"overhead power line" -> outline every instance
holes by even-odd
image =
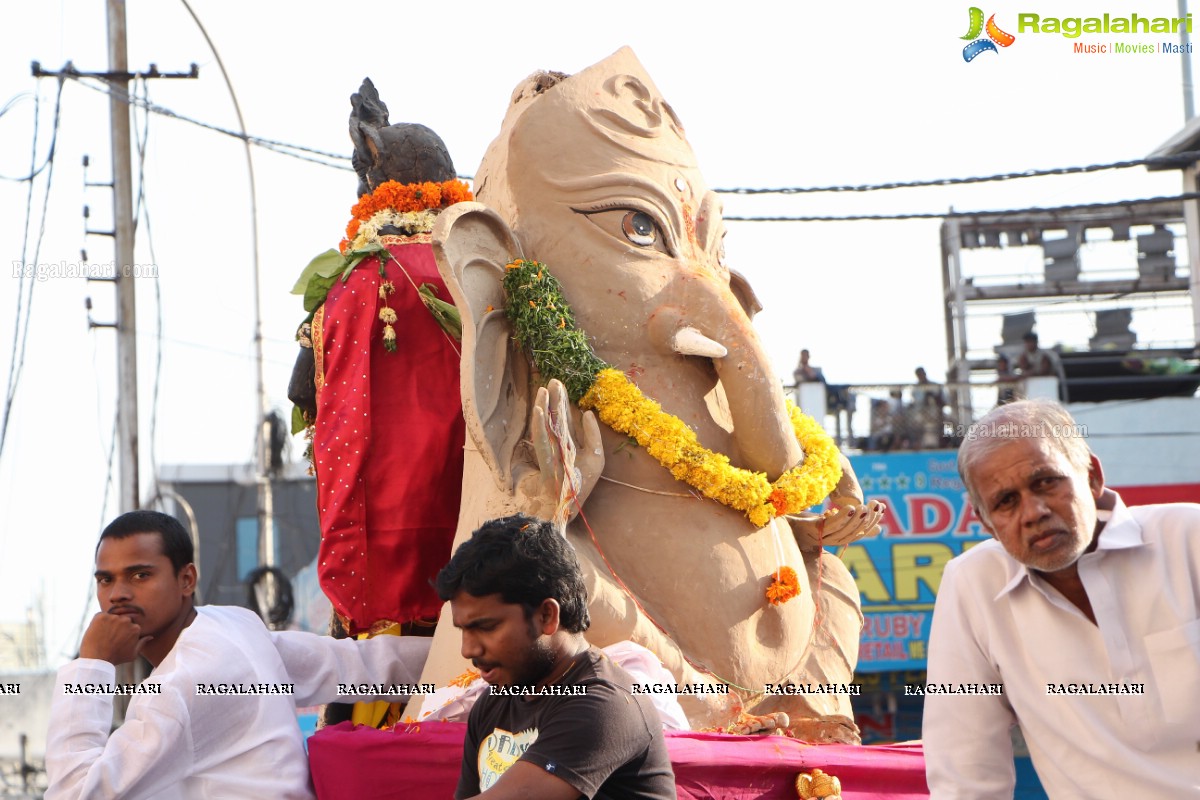
[[[34,98],[36,94],[27,91],[19,93],[10,98],[0,109],[0,117],[2,117],[15,107],[21,101]]]
[[[163,345],[163,307],[160,277],[156,276],[153,282],[155,295],[155,365],[151,400],[149,457],[152,476],[156,486],[158,481],[157,440],[157,427],[162,371]],[[139,131],[135,126],[138,188],[134,218],[143,224],[151,262],[158,271],[159,265],[153,239],[150,212],[146,191],[145,166],[150,128],[150,114],[146,111],[143,115],[143,126]],[[141,96],[148,100],[149,87],[146,78],[140,78]]]
[[[1035,207],[998,210],[952,211],[885,215],[803,216],[723,216],[725,222],[829,222],[852,221],[882,221],[961,218],[992,216],[1012,216],[1032,214],[1048,214],[1084,210],[1098,210],[1139,205],[1200,199],[1200,192],[1191,192],[1177,195],[1125,200],[1103,203],[1095,203],[1047,207]]]
[[[96,85],[87,81],[85,76],[72,74],[64,70],[63,75],[94,91],[114,97],[122,102],[142,108],[149,112],[184,122],[243,141],[287,156],[333,168],[346,171],[353,171],[349,156],[300,145],[255,136],[196,119],[151,102],[144,98],[130,95],[119,88]],[[332,159],[346,163],[331,163],[323,159]]]
[[[63,82],[60,78],[57,88],[50,149],[43,168],[48,168],[39,224],[32,254],[32,262],[28,258],[29,235],[33,209],[35,178],[42,168],[36,168],[39,108],[35,98],[34,123],[30,173],[23,235],[16,312],[14,316],[14,334],[11,359],[4,400],[3,414],[0,418],[0,454],[2,454],[24,363],[30,323],[34,288],[37,282],[34,275],[27,274],[32,263],[35,269],[45,232],[48,203],[53,181],[55,146],[60,125],[61,101]]]
[[[38,126],[38,98],[34,96],[35,102],[34,139],[35,157],[29,174],[19,177],[0,175],[0,179],[15,182],[31,182],[48,167],[53,160],[55,153],[59,128],[58,122],[61,105],[62,82],[60,79],[57,92],[53,130],[46,157],[40,166],[36,166],[36,142]],[[19,101],[31,93],[21,93],[8,101],[3,108],[0,108],[0,116],[4,115]]]
[[[738,187],[713,189],[716,193],[742,195],[833,193],[859,193],[897,189],[965,185],[1028,178],[1081,174],[1146,166],[1165,168],[1179,168],[1200,160],[1200,151],[1185,151],[1172,156],[1150,157],[1087,165],[1038,169],[979,176],[958,177],[852,185],[837,185],[806,187]],[[140,106],[153,113],[179,120],[286,155],[341,170],[351,171],[350,156],[310,147],[251,135],[199,120],[109,87],[87,83],[83,76],[71,74],[69,70],[64,70],[64,75],[95,91],[116,96],[124,102]],[[331,163],[321,159],[331,159],[339,163]],[[462,175],[465,180],[474,176]],[[312,158],[301,154],[321,157]]]
[[[1143,166],[1154,166],[1164,168],[1180,168],[1200,160],[1200,151],[1187,151],[1172,156],[1152,157],[1099,164],[1004,173],[985,176],[950,178],[856,185],[838,185],[810,187],[754,188],[732,188],[714,189],[716,193],[746,195],[863,192],[909,188],[964,185],[1026,178],[1090,173],[1094,172]]]
[[[836,193],[860,193],[908,188],[956,186],[1027,178],[1081,174],[1143,166],[1153,166],[1163,168],[1181,167],[1200,160],[1200,151],[1187,151],[1171,156],[1151,157],[1087,165],[1020,171],[988,175],[855,185],[838,185],[807,187],[740,187],[715,189],[715,193],[742,195]],[[92,90],[115,97],[122,102],[143,108],[147,111],[191,124],[294,158],[344,171],[352,171],[349,156],[315,148],[252,135],[193,118],[116,88],[88,83],[88,76],[76,73],[69,63],[59,75],[71,79]],[[1111,207],[1142,200],[1041,209],[1017,209],[989,212],[938,212],[884,215],[803,216],[725,216],[726,221],[775,222],[824,221],[870,221],[934,219],[992,214],[1015,214],[1029,212]],[[1192,195],[1161,198],[1167,200],[1191,199]],[[464,179],[470,180],[474,176],[462,175]]]

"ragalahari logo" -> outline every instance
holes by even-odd
[[[1002,30],[995,24],[995,14],[988,18],[985,27],[983,11],[977,7],[969,8],[970,26],[967,34],[960,38],[972,41],[962,49],[964,61],[969,62],[982,53],[987,51],[998,52],[997,45],[1001,47],[1007,47],[1015,41],[1015,36]],[[986,32],[988,38],[980,38],[981,33]]]

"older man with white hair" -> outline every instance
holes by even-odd
[[[1055,401],[1030,400],[1001,406],[973,425],[959,451],[958,467],[978,517],[993,539],[952,560],[946,568],[936,602],[929,647],[928,684],[923,729],[929,787],[935,800],[1013,798],[1015,778],[1010,727],[1020,724],[1042,784],[1051,798],[1200,797],[1200,504],[1174,504],[1129,508],[1104,483],[1101,464],[1085,444],[1086,431]],[[1003,693],[986,692],[999,683]]]

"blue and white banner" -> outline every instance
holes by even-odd
[[[934,602],[946,562],[966,549],[990,538],[974,513],[957,472],[955,451],[927,451],[849,456],[867,499],[887,504],[880,535],[849,546],[842,559],[855,578],[862,600],[862,608],[866,619],[860,643],[858,672],[925,670],[926,647]]]

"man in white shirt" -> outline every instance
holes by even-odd
[[[1127,508],[1116,493],[1104,488],[1101,464],[1082,441],[1086,434],[1057,402],[1018,401],[996,408],[971,428],[959,452],[959,470],[980,520],[994,538],[949,562],[937,598],[929,646],[928,683],[957,693],[926,693],[923,731],[929,788],[935,800],[1013,798],[1015,778],[1009,727],[1020,724],[1042,784],[1051,798],[1193,797],[1200,789],[1200,505],[1180,504]],[[993,684],[1003,684],[1003,694],[962,693]]]
[[[51,708],[46,760],[49,784],[46,799],[239,797],[314,798],[294,707],[332,701],[341,696],[339,684],[409,685],[419,676],[428,648],[428,639],[386,636],[360,643],[297,632],[271,633],[256,616],[243,608],[193,605],[196,575],[190,538],[176,519],[153,511],[135,511],[120,516],[103,531],[96,553],[97,593],[101,608],[82,638],[79,658],[60,669]],[[143,684],[116,686],[116,666],[141,654],[155,667]],[[115,692],[132,696],[124,723],[109,736]]]

